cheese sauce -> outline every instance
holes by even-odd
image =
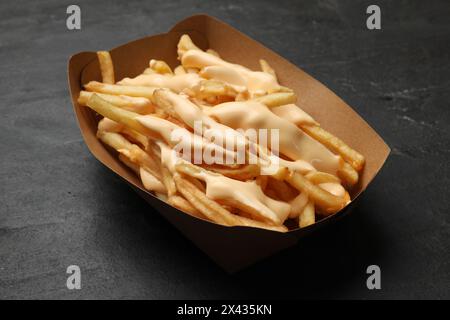
[[[208,115],[212,116],[220,122],[225,125],[235,129],[239,128],[246,129],[252,128],[259,129],[279,129],[279,152],[294,160],[303,160],[309,163],[315,168],[320,171],[336,174],[339,167],[340,156],[335,155],[319,142],[315,140],[305,133],[293,123],[280,117],[273,113],[263,104],[253,101],[248,101],[244,102],[230,102],[217,105],[205,111]]]
[[[122,85],[145,86],[155,87],[162,88],[168,88],[178,93],[182,91],[187,88],[191,88],[198,84],[201,80],[200,76],[195,73],[190,73],[177,75],[165,74],[142,74],[134,78],[124,78],[116,84]]]
[[[166,193],[167,191],[164,185],[154,176],[146,170],[145,169],[141,167],[139,172],[141,180],[143,184],[145,189],[161,193]]]
[[[197,68],[202,69],[200,75],[205,78],[217,80],[225,82],[233,86],[242,91],[244,87],[251,93],[261,93],[279,90],[280,86],[274,76],[268,73],[257,71],[253,71],[240,65],[227,62],[217,56],[198,50],[189,50],[182,55],[181,61],[183,65],[188,68]]]
[[[150,115],[149,115],[135,117],[137,121],[147,128],[159,134],[165,141],[171,145],[179,144],[179,148],[183,148],[183,151],[188,151],[197,150],[202,151],[206,149],[211,151],[216,154],[221,155],[226,159],[231,159],[236,162],[236,154],[234,151],[225,149],[221,146],[208,141],[200,136],[196,135],[184,128],[174,123],[164,119]]]
[[[334,182],[326,182],[328,183],[324,183],[318,184],[319,187],[338,197],[344,198],[346,191],[342,185],[338,183]]]
[[[217,122],[207,114],[212,114],[213,111],[203,110],[183,96],[167,91],[165,97],[171,105],[179,117],[191,128],[195,128],[195,121],[201,121],[204,126],[214,130],[216,135],[221,135],[221,139],[217,140],[226,143],[224,148],[234,152],[237,150],[245,150],[242,145],[249,142],[243,134],[233,129],[240,126],[231,124],[224,125]],[[304,173],[315,170],[314,161],[309,162],[304,159],[296,159],[293,161],[282,159],[272,153],[267,152],[256,146],[259,158],[263,161],[261,169],[262,174],[273,174],[275,169],[274,166],[278,167],[281,166]],[[244,109],[239,111],[240,114],[244,113],[247,118],[246,110],[246,105],[241,105]],[[275,116],[271,112],[266,110],[266,116]],[[286,123],[294,127],[298,130],[294,125],[286,121]],[[320,159],[312,159],[318,163]],[[228,146],[234,146],[233,149],[229,149]],[[338,159],[332,159],[332,161],[338,161]],[[320,149],[321,144],[317,142]],[[284,131],[282,129],[280,133]]]
[[[206,196],[213,200],[229,200],[257,211],[269,221],[278,225],[283,223],[288,217],[290,210],[290,204],[275,200],[265,195],[260,186],[254,181],[249,181],[245,182],[233,179],[204,170],[199,170],[199,173],[194,173],[194,177],[206,182]],[[185,162],[182,158],[178,157],[175,152],[162,142],[158,142],[161,152],[161,161],[172,173],[176,173],[175,164]]]
[[[302,125],[306,124],[311,125],[319,125],[310,115],[305,112],[295,104],[287,104],[281,106],[275,107],[270,109],[273,113],[280,117],[293,123],[296,125]]]

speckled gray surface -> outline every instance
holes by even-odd
[[[119,1],[113,4],[105,1],[75,1],[82,9],[82,31],[68,31],[65,26],[66,8],[72,1],[19,1],[0,3],[0,142],[1,146],[0,227],[0,298],[270,298],[450,298],[450,227],[448,189],[450,182],[449,154],[450,48],[450,5],[448,1],[375,1],[382,8],[382,31],[368,31],[365,27],[367,1],[249,1],[241,2],[217,1]],[[66,84],[66,66],[69,55],[84,50],[107,49],[139,37],[168,30],[175,22],[186,16],[204,11],[224,20],[278,52],[327,85],[352,106],[384,137],[393,151],[383,170],[370,187],[353,215],[303,241],[298,245],[233,276],[227,275],[182,236],[129,188],[93,158],[83,143],[73,115]],[[370,264],[379,264],[382,271],[382,290],[367,291],[365,269]],[[72,264],[80,265],[82,275],[82,290],[69,291],[66,287],[66,267]]]

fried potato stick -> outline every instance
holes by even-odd
[[[287,228],[284,226],[272,226],[265,223],[238,216],[233,214],[214,201],[206,197],[206,195],[198,189],[190,182],[179,175],[174,175],[175,182],[179,191],[189,202],[211,221],[228,226],[249,226],[282,232],[286,232]]]
[[[263,104],[270,108],[271,108],[283,105],[294,103],[296,102],[297,98],[296,94],[292,92],[277,92],[269,94],[259,97],[252,99]]]
[[[183,66],[181,65],[177,66],[174,70],[174,74],[177,75],[185,74],[187,73]]]
[[[162,180],[162,181],[165,186],[167,190],[167,193],[169,197],[173,196],[177,193],[177,189],[171,173],[165,166],[161,165],[160,170],[161,170]]]
[[[149,67],[157,73],[162,74],[173,74],[173,72],[169,65],[164,61],[162,60],[156,60],[152,59],[149,63]]]
[[[89,91],[114,95],[122,95],[136,97],[143,97],[148,99],[152,99],[154,91],[158,88],[146,86],[134,86],[122,85],[108,84],[95,81],[91,81],[84,85],[85,89]]]
[[[333,175],[324,172],[316,171],[312,171],[305,175],[306,178],[314,184],[327,183],[331,182],[334,183],[341,183],[340,179],[337,177]]]
[[[302,228],[311,225],[315,223],[315,213],[314,204],[312,201],[308,201],[302,212],[299,216],[299,227]]]
[[[196,46],[188,35],[185,34],[181,36],[177,46],[177,51],[178,57],[180,60],[184,53],[190,50],[197,50],[202,51],[201,49]]]
[[[154,112],[154,108],[150,100],[146,98],[140,97],[134,97],[119,95],[113,95],[100,93],[96,93],[88,91],[81,91],[78,99],[78,103],[83,106],[86,106],[89,99],[93,94],[97,94],[101,98],[106,101],[114,105],[125,109],[129,111],[135,112],[143,115],[152,113]]]
[[[179,209],[195,217],[208,220],[202,213],[193,206],[184,198],[180,196],[174,195],[172,196],[171,196],[167,199],[167,203],[178,209]]]
[[[329,215],[336,212],[340,210],[344,207],[346,203],[343,199],[332,194],[326,191],[315,185],[302,175],[296,172],[291,172],[286,179],[288,183],[301,192],[305,192],[312,201],[322,210],[325,215]]]
[[[218,52],[210,48],[211,49],[207,49],[206,52],[210,54],[220,58],[220,56]]]
[[[259,60],[260,66],[262,71],[272,75],[276,80],[277,78],[276,74],[274,70],[269,64],[266,60],[262,59]]]
[[[103,83],[112,84],[116,83],[115,82],[114,71],[113,63],[109,52],[107,51],[98,51],[97,54],[98,59],[100,67],[102,78]]]
[[[160,136],[147,128],[137,121],[136,117],[141,116],[137,113],[133,112],[119,108],[101,98],[97,94],[93,94],[89,99],[86,105],[101,115],[114,121],[122,124],[146,136],[158,139],[160,138]]]
[[[125,156],[131,161],[148,170],[149,172],[160,180],[162,179],[161,173],[159,171],[159,166],[157,162],[151,156],[136,145],[131,143],[125,138],[121,134],[117,133],[98,131],[96,136],[103,142]]]
[[[301,128],[309,135],[323,144],[327,147],[332,151],[342,156],[342,158],[348,162],[355,170],[359,171],[363,168],[365,161],[364,156],[359,153],[350,147],[344,142],[340,139],[319,126],[311,125],[302,125]]]

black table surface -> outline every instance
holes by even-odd
[[[66,27],[66,8],[73,1],[18,1],[0,3],[0,141],[1,145],[0,228],[0,298],[146,298],[150,299],[205,298],[450,298],[450,227],[448,189],[450,178],[449,102],[450,98],[450,3],[446,1],[375,1],[381,8],[381,30],[366,29],[366,8],[372,1],[158,1],[76,1],[81,8],[81,31],[69,31]],[[179,20],[195,13],[209,13],[229,23],[287,58],[333,90],[373,126],[392,148],[392,153],[384,167],[365,193],[353,215],[303,240],[297,245],[233,275],[224,272],[118,178],[92,156],[83,142],[73,114],[66,81],[66,67],[69,55],[80,51],[108,49],[136,38],[166,31]],[[82,290],[68,290],[66,268],[73,263],[81,268]],[[366,268],[373,263],[381,267],[381,290],[368,290]]]

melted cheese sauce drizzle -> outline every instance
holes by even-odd
[[[232,86],[235,86],[238,91],[241,91],[246,89],[251,93],[261,93],[279,90],[280,86],[275,77],[267,73],[259,71],[254,71],[237,64],[230,63],[214,55],[198,50],[187,50],[182,56],[181,61],[183,65],[188,68],[197,68],[202,69],[200,75],[205,78],[217,80],[225,82]]]
[[[194,177],[206,182],[206,196],[213,200],[229,200],[243,204],[245,206],[257,211],[269,221],[277,225],[282,224],[288,217],[290,210],[290,205],[286,203],[272,199],[264,194],[260,186],[254,181],[249,181],[245,182],[233,179],[201,169],[199,172],[194,174]],[[161,152],[161,161],[172,173],[176,173],[175,165],[186,161],[178,156],[172,149],[162,142],[158,142]]]
[[[313,125],[319,125],[310,115],[305,112],[295,104],[287,104],[281,106],[275,107],[270,109],[273,113],[280,117],[293,123],[296,125],[306,125],[304,124]]]
[[[206,149],[213,150],[214,153],[222,155],[230,159],[236,159],[236,153],[230,150],[225,149],[219,145],[210,142],[200,136],[196,135],[184,128],[179,126],[174,123],[167,120],[150,115],[136,117],[136,120],[149,129],[159,134],[165,141],[171,145],[181,143],[179,146],[185,148],[182,150],[187,151],[187,147],[191,150],[198,150],[202,151]],[[173,134],[176,129],[177,133]]]
[[[168,88],[178,93],[182,91],[187,88],[191,88],[198,84],[202,79],[198,74],[194,73],[190,73],[177,75],[163,74],[142,74],[134,78],[124,78],[116,84],[122,85],[145,86],[155,87],[162,88]]]
[[[248,142],[244,135],[241,133],[232,129],[233,125],[224,125],[217,122],[208,115],[208,111],[200,109],[197,105],[189,101],[186,97],[167,91],[165,97],[170,103],[176,113],[186,124],[192,128],[194,128],[195,121],[200,121],[209,128],[214,130],[217,135],[222,135],[222,139],[218,140],[226,143],[225,149],[228,146],[236,146],[230,151],[243,150],[241,143],[248,143]],[[298,159],[294,161],[284,160],[272,153],[267,152],[256,146],[260,160],[262,160],[261,170],[262,174],[272,174],[276,171],[274,167],[286,167],[292,170],[298,171],[303,174],[315,170],[315,167],[310,163],[302,159]],[[292,127],[294,125],[288,122]],[[267,114],[271,114],[269,110]]]
[[[306,134],[293,123],[278,116],[270,111],[266,106],[254,101],[248,101],[244,102],[230,102],[217,105],[204,112],[213,117],[223,124],[232,128],[240,128],[247,129],[251,128],[260,129],[279,129],[279,152],[294,160],[304,160],[320,171],[336,174],[339,167],[340,157],[334,154],[323,145]]]

